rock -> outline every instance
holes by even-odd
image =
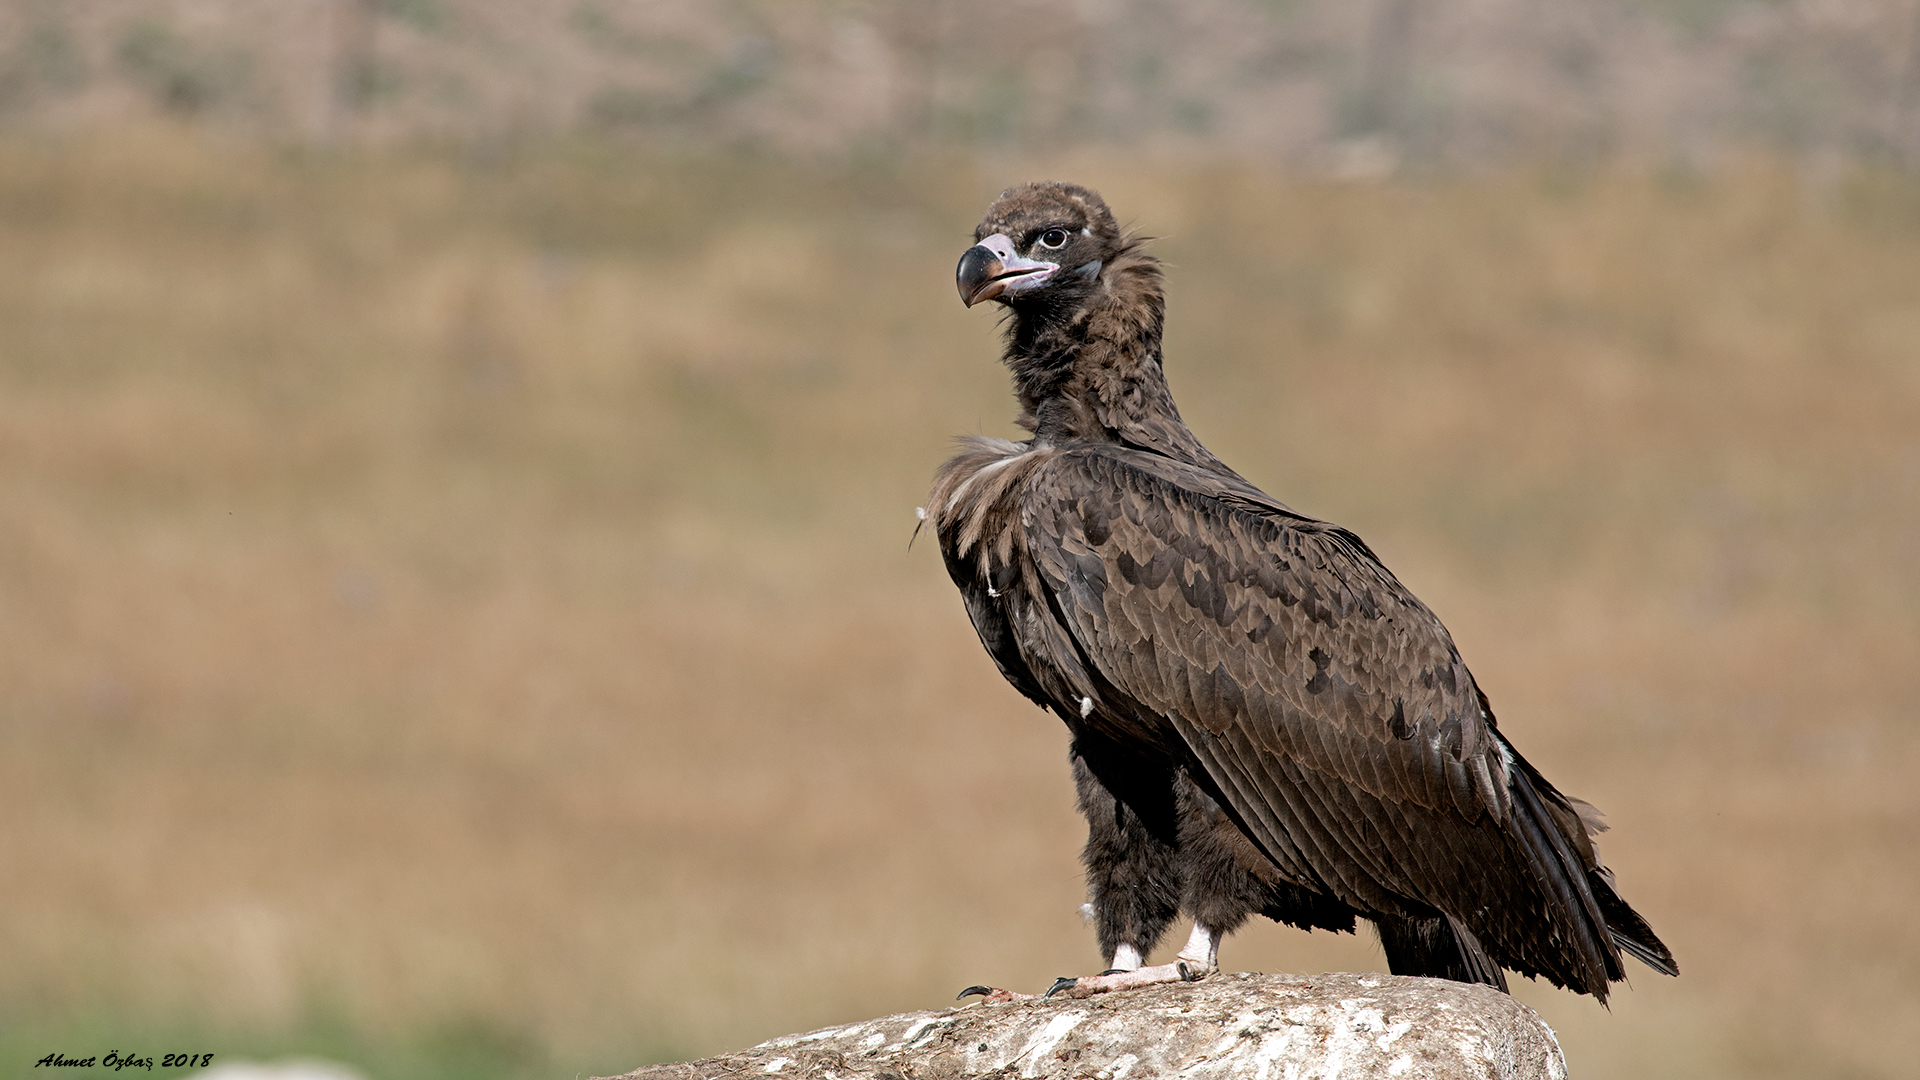
[[[1491,988],[1434,979],[1339,973],[1311,977],[1223,973],[1196,984],[1176,984],[1077,999],[1063,997],[905,1014],[777,1038],[744,1051],[694,1062],[643,1067],[616,1080],[682,1080],[782,1076],[845,1080],[930,1080],[981,1076],[1091,1080],[1246,1077],[1255,1080],[1394,1077],[1414,1080],[1566,1080],[1566,1067],[1553,1032],[1532,1009]]]

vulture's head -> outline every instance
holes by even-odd
[[[962,255],[957,270],[957,284],[962,301],[968,306],[994,299],[1017,309],[1032,305],[1070,304],[1094,290],[1103,267],[1130,245],[1108,207],[1097,193],[1079,186],[1060,182],[1040,182],[1009,189],[991,206],[975,232],[976,244]]]

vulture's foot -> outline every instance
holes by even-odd
[[[1215,969],[1202,963],[1188,960],[1178,960],[1169,964],[1141,967],[1126,971],[1109,971],[1099,975],[1078,977],[1062,977],[1046,992],[1046,998],[1061,995],[1079,997],[1175,982],[1197,982],[1212,974]]]
[[[1198,982],[1217,971],[1218,936],[1208,927],[1196,921],[1190,938],[1172,963],[1143,967],[1141,951],[1126,943],[1116,948],[1112,968],[1098,975],[1075,978],[1064,977],[1056,981],[1044,996],[1064,995],[1078,997],[1176,982]]]
[[[981,985],[974,985],[962,990],[955,1000],[961,1000],[974,995],[979,995],[982,999],[982,1003],[993,1004],[1019,1000],[1035,1000],[1037,995],[1027,994]]]

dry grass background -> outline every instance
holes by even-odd
[[[1580,1077],[1896,1077],[1920,1047],[1920,733],[1920,186],[1889,174],[1807,175],[1758,159],[1707,174],[1523,169],[1350,186],[1225,165],[934,157],[842,169],[568,145],[500,154],[291,154],[153,130],[0,145],[0,1013],[11,1071],[89,1031],[107,1044],[149,1030],[201,1033],[196,1050],[345,1044],[379,1075],[565,1075],[717,1050],[832,1021],[940,1005],[970,981],[1030,988],[1097,965],[1082,902],[1064,732],[1004,685],[978,647],[930,543],[907,549],[914,508],[954,432],[1010,430],[991,316],[959,307],[948,275],[980,208],[1004,182],[1046,174],[1090,182],[1150,234],[1171,264],[1169,372],[1189,420],[1215,451],[1293,506],[1355,527],[1448,622],[1514,739],[1557,783],[1611,813],[1608,861],[1682,962],[1678,981],[1640,971],[1609,1011],[1542,986],[1518,989],[1553,1022]],[[1229,968],[1306,971],[1377,967],[1373,943],[1260,925],[1227,943]]]

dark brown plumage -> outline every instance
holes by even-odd
[[[1628,952],[1668,975],[1677,973],[1671,953],[1616,892],[1594,849],[1599,814],[1556,790],[1499,734],[1489,705],[1438,619],[1350,532],[1288,510],[1213,457],[1182,423],[1161,370],[1162,272],[1091,190],[1048,182],[1009,190],[989,209],[960,265],[957,284],[968,305],[992,298],[1010,308],[1005,354],[1030,441],[970,437],[938,474],[926,514],[981,640],[1007,680],[1070,727],[1073,770],[1090,832],[1084,855],[1101,948],[1114,972],[1056,985],[1089,993],[1210,972],[1219,939],[1256,913],[1300,927],[1353,931],[1356,916],[1375,923],[1392,971],[1505,986],[1504,968],[1604,999]],[[1175,965],[1139,967],[1179,911],[1194,916],[1197,931]]]

